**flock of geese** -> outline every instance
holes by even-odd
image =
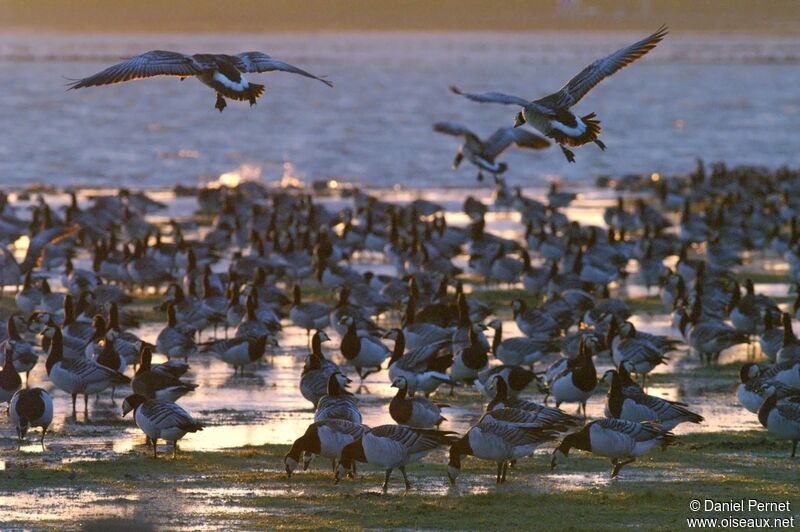
[[[336,481],[354,474],[356,461],[377,465],[386,471],[385,491],[392,471],[398,468],[409,486],[405,468],[441,446],[449,448],[448,477],[455,484],[467,455],[497,464],[496,482],[504,482],[510,465],[549,444],[553,469],[575,448],[610,459],[614,478],[622,467],[654,448],[671,445],[678,424],[704,422],[687,404],[647,394],[646,377],[685,343],[701,364],[716,364],[722,352],[739,344],[750,344],[736,396],[774,436],[792,441],[792,457],[800,439],[800,344],[791,327],[798,310],[758,293],[749,278],[741,286],[733,269],[767,250],[788,266],[788,276],[800,284],[800,204],[790,192],[800,181],[798,172],[716,167],[709,173],[702,165],[691,176],[619,182],[620,198],[603,213],[607,229],[569,221],[563,210],[576,196],[552,186],[544,202],[507,188],[500,177],[490,205],[469,197],[462,206],[471,223],[465,227],[449,226],[440,205],[426,200],[392,204],[358,190],[350,191],[348,205],[335,212],[306,194],[266,188],[254,182],[196,192],[200,213],[212,215],[210,226],[174,220],[158,226],[147,215],[164,207],[140,192],[96,197],[82,207],[75,194],[60,214],[39,196],[25,220],[4,197],[2,239],[7,242],[29,235],[28,255],[20,262],[5,248],[1,268],[4,278],[22,280],[14,299],[19,311],[9,316],[1,337],[0,396],[21,441],[32,427],[41,427],[41,445],[53,418],[52,392],[71,395],[74,417],[81,396],[87,419],[89,396],[125,390],[122,415],[131,413],[157,456],[159,439],[171,442],[174,457],[180,438],[204,427],[177,403],[197,387],[187,376],[191,360],[213,354],[238,372],[276,353],[282,330],[288,323],[308,332],[309,348],[297,390],[314,408],[314,421],[292,445],[284,460],[287,476],[309,467],[316,455],[331,460]],[[675,338],[637,330],[630,305],[611,292],[630,284],[658,289],[666,312],[672,312]],[[360,383],[381,373],[397,391],[387,409],[395,424],[367,427],[350,385],[356,376]],[[491,308],[465,289],[457,257],[467,255],[466,270],[491,286],[523,286],[526,297],[506,301],[520,335],[509,338],[498,308]],[[437,402],[466,387],[476,389],[488,399],[483,415],[463,434],[441,429],[448,406]],[[134,296],[155,289],[166,322],[153,344],[138,338]],[[485,231],[487,210],[515,211],[526,230],[521,240],[507,238]],[[599,382],[607,384],[604,418],[587,420],[586,404],[596,396]],[[49,381],[30,388],[27,375],[38,362],[41,349]],[[303,299],[315,285],[337,293],[335,305]],[[364,257],[386,262],[395,274],[376,274],[355,264]],[[329,342],[335,342],[338,364],[324,353]],[[64,291],[53,291],[49,284],[60,275]],[[598,376],[598,361],[612,368]],[[72,263],[80,259],[92,267],[83,270]],[[525,391],[545,394],[536,402]],[[153,364],[154,352],[168,360]],[[638,194],[626,200],[626,187]],[[574,415],[561,407],[577,405]]]
[[[52,393],[68,394],[75,417],[81,396],[87,420],[89,396],[124,391],[121,415],[131,414],[157,457],[159,439],[171,443],[174,457],[179,439],[204,427],[177,402],[198,387],[188,378],[191,360],[213,354],[239,372],[277,351],[282,329],[289,323],[307,332],[309,347],[297,390],[314,408],[314,422],[297,438],[283,460],[288,477],[320,456],[331,461],[336,482],[355,473],[357,461],[385,470],[384,492],[395,468],[410,488],[406,468],[442,446],[449,449],[447,476],[455,484],[468,456],[496,464],[496,483],[505,482],[509,467],[542,446],[552,446],[551,468],[563,463],[574,448],[611,460],[611,476],[647,452],[673,444],[678,424],[704,422],[687,404],[647,394],[646,377],[685,344],[702,364],[716,364],[722,352],[742,343],[751,346],[736,395],[775,437],[792,441],[792,457],[800,439],[800,343],[791,329],[800,301],[791,309],[756,291],[752,280],[740,285],[735,269],[764,252],[788,266],[788,276],[800,286],[799,172],[784,169],[772,173],[752,168],[699,167],[689,176],[652,179],[629,177],[616,182],[620,200],[604,211],[605,228],[570,221],[563,210],[577,197],[553,185],[543,201],[507,188],[497,156],[512,143],[538,150],[550,142],[518,126],[527,123],[560,145],[569,161],[574,158],[569,148],[593,142],[604,150],[594,113],[579,118],[569,110],[598,82],[647,53],[667,34],[665,29],[588,66],[557,93],[532,101],[496,93],[458,93],[474,101],[518,105],[516,127],[500,128],[486,141],[458,124],[436,123],[436,131],[465,138],[454,165],[464,158],[495,177],[495,193],[490,205],[468,196],[462,207],[470,222],[465,228],[449,224],[440,205],[424,200],[393,204],[359,190],[349,192],[347,206],[335,212],[305,193],[270,189],[253,182],[195,191],[199,211],[211,224],[173,220],[157,225],[149,215],[165,207],[146,195],[125,190],[79,202],[76,194],[62,211],[52,208],[42,195],[31,202],[29,218],[3,194],[0,198],[0,269],[4,285],[17,285],[16,307],[0,333],[0,402],[7,402],[10,420],[21,442],[32,427],[41,428],[41,447],[54,415]],[[187,55],[154,50],[75,83],[73,89],[159,75],[194,76],[217,92],[217,109],[223,110],[227,98],[255,103],[265,88],[247,81],[243,73],[279,70],[331,82],[255,51],[236,55]],[[633,309],[613,292],[632,283],[657,290],[674,323],[675,338],[636,329]],[[395,424],[365,427],[357,395],[347,389],[357,375],[360,384],[377,374],[398,390],[387,407]],[[505,302],[521,335],[508,337],[501,315],[465,288],[459,257],[467,256],[467,271],[489,285],[522,287],[526,296]],[[488,402],[482,414],[463,435],[440,429],[448,406],[437,401],[466,387],[478,389]],[[165,323],[153,344],[137,336],[136,294],[157,292]],[[513,211],[526,229],[520,240],[486,232],[486,212]],[[608,387],[603,418],[588,420],[585,409],[602,380]],[[358,257],[386,262],[394,274],[378,274],[355,266]],[[303,298],[313,286],[337,292],[335,305]],[[47,381],[31,388],[28,376],[39,360],[44,351]],[[30,240],[25,258],[19,263],[7,246],[25,236]],[[327,342],[334,342],[338,363],[324,354]],[[613,368],[598,376],[596,361],[608,361]],[[545,394],[541,403],[523,395],[530,389]],[[578,406],[575,415],[562,410],[563,405]],[[63,290],[50,289],[57,277]],[[168,361],[154,364],[154,353]]]

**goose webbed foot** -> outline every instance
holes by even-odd
[[[562,145],[560,145],[560,147],[562,151],[568,162],[573,163],[575,162],[575,159],[574,152]]]
[[[604,142],[600,141],[601,140],[597,139],[593,142],[603,151],[607,150],[606,149],[606,146]]]
[[[224,98],[218,93],[216,99],[215,108],[222,112],[227,105],[227,104]]]

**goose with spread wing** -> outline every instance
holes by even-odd
[[[242,74],[281,71],[296,74],[320,81],[330,87],[334,86],[331,81],[314,75],[304,70],[256,51],[246,52],[235,55],[217,54],[199,54],[189,55],[177,52],[158,50],[154,50],[129,58],[94,75],[75,81],[69,85],[70,89],[107,85],[158,76],[177,76],[183,79],[193,76],[216,91],[217,97],[215,107],[221,112],[227,106],[225,98],[240,101],[249,101],[250,105],[255,105],[258,99],[265,91],[265,85],[249,82]]]
[[[642,57],[655,47],[668,34],[667,26],[662,26],[653,34],[590,64],[568,82],[562,89],[541,99],[530,101],[526,99],[497,92],[477,93],[465,93],[455,86],[451,86],[451,91],[479,103],[494,103],[519,106],[523,109],[516,115],[515,128],[527,123],[559,144],[568,162],[574,162],[574,153],[566,147],[577,147],[593,142],[605,151],[605,145],[599,138],[601,128],[594,112],[579,118],[570,111],[590,90],[603,80]]]
[[[510,127],[502,127],[498,129],[486,140],[481,140],[477,135],[467,128],[459,124],[451,122],[436,122],[433,127],[434,131],[452,136],[463,137],[464,143],[459,149],[453,161],[453,170],[457,169],[464,158],[479,169],[477,180],[483,181],[483,171],[487,171],[496,177],[506,171],[508,167],[506,163],[496,162],[496,158],[513,144],[520,148],[526,148],[537,150],[548,148],[550,144],[546,139],[527,130]]]

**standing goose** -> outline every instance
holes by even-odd
[[[197,351],[197,346],[194,339],[195,329],[189,326],[177,323],[175,307],[170,304],[167,308],[167,326],[161,330],[156,339],[156,352],[163,354],[169,359],[176,358],[183,358],[186,362],[189,356],[194,355]]]
[[[454,362],[450,369],[451,380],[469,384],[473,383],[478,377],[480,373],[488,364],[488,355],[487,350],[480,342],[474,327],[470,326],[468,329],[468,334],[469,342],[467,346],[459,350],[455,353]]]
[[[396,329],[392,331],[395,337],[395,343],[389,363],[388,368],[389,379],[393,382],[399,377],[404,377],[407,382],[409,396],[413,397],[417,391],[427,396],[437,389],[441,384],[456,384],[446,373],[447,369],[453,364],[453,355],[449,350],[450,340],[446,338],[406,353],[405,348],[405,335],[402,329]]]
[[[43,334],[50,336],[50,350],[46,363],[47,373],[54,385],[72,396],[73,418],[76,414],[76,400],[78,394],[82,394],[84,398],[84,413],[88,416],[88,395],[99,393],[111,386],[130,383],[130,379],[124,375],[95,361],[82,358],[63,358],[63,340],[60,328],[52,327],[45,330]]]
[[[593,421],[583,427],[580,431],[567,435],[558,447],[554,450],[551,462],[551,469],[567,458],[570,450],[574,448],[610,458],[613,468],[610,478],[615,478],[622,468],[657,445],[664,447],[674,443],[674,434],[663,430],[658,424],[651,422],[637,422],[606,418]]]
[[[178,440],[184,437],[186,433],[201,431],[205,425],[196,421],[182,408],[173,402],[148,400],[143,395],[133,394],[124,399],[122,409],[123,417],[134,410],[134,418],[137,425],[149,438],[153,447],[153,457],[157,458],[157,440],[160,438],[172,443],[173,449],[173,459],[176,458]]]
[[[391,386],[398,389],[397,393],[392,399],[389,406],[389,411],[392,419],[399,424],[419,428],[438,428],[441,423],[446,420],[441,414],[441,408],[448,405],[437,404],[424,397],[408,397],[408,382],[405,377],[401,376],[394,379]]]
[[[624,363],[616,370],[609,370],[604,374],[603,379],[609,386],[605,411],[606,417],[638,422],[645,421],[653,421],[659,423],[664,430],[671,430],[679,424],[685,422],[700,423],[705,419],[701,416],[690,411],[685,403],[667,400],[651,395],[646,394],[639,385],[632,381]]]
[[[131,387],[134,393],[141,395],[148,399],[154,399],[175,402],[181,397],[196,389],[198,385],[182,381],[172,373],[152,367],[152,349],[148,346],[143,344],[140,355],[140,364],[131,382]]]
[[[598,380],[592,356],[581,338],[580,352],[578,357],[573,360],[567,360],[566,366],[548,380],[547,384],[548,388],[555,399],[557,408],[564,402],[579,402],[579,414],[582,408],[584,419],[586,415],[586,402],[596,388]]]
[[[385,468],[385,477],[383,485],[383,493],[387,493],[390,476],[394,468],[399,468],[403,476],[406,490],[410,490],[411,486],[406,474],[405,466],[418,461],[438,447],[454,443],[458,439],[454,432],[431,429],[417,429],[401,425],[381,425],[370,430],[361,437],[343,448],[340,461],[335,474],[336,482],[352,468],[354,461],[358,461],[381,466]]]
[[[604,58],[597,60],[576,75],[560,90],[543,98],[533,101],[496,92],[480,93],[463,93],[457,86],[451,86],[451,91],[480,103],[495,103],[507,105],[515,105],[523,109],[516,116],[515,127],[528,123],[543,134],[558,143],[569,162],[574,162],[574,153],[565,146],[578,147],[591,142],[595,143],[604,151],[605,145],[598,138],[600,134],[600,123],[593,112],[580,118],[569,111],[593,88],[603,80],[648,53],[667,35],[667,26],[662,26],[653,34]]]
[[[284,459],[286,473],[289,479],[297,467],[302,455],[305,454],[303,470],[307,469],[314,455],[319,455],[331,459],[334,466],[341,455],[343,448],[364,435],[369,429],[363,425],[340,419],[329,419],[312,423],[303,435],[294,442]]]
[[[10,401],[16,392],[22,385],[22,381],[17,371],[13,362],[13,353],[10,346],[5,346],[5,358],[2,370],[0,370],[0,403],[6,403]]]
[[[320,330],[324,329],[330,325],[330,317],[331,309],[328,305],[313,302],[307,303],[302,303],[301,289],[299,285],[295,284],[293,288],[293,305],[290,310],[289,317],[295,325],[306,330],[309,337],[311,330]]]
[[[244,375],[244,367],[257,361],[265,355],[268,337],[264,335],[256,339],[244,337],[216,341],[205,349],[207,351],[213,353],[218,356],[221,360],[234,367],[235,374],[239,372]]]
[[[297,74],[320,81],[330,87],[334,86],[331,82],[284,62],[274,59],[265,53],[254,51],[241,53],[236,55],[214,54],[199,54],[189,55],[172,51],[154,50],[128,59],[91,76],[74,82],[69,85],[69,89],[106,85],[157,76],[177,76],[183,79],[192,76],[216,91],[217,97],[215,107],[221,112],[227,106],[225,98],[241,101],[249,101],[250,105],[255,105],[258,99],[265,92],[265,85],[251,83],[241,74],[281,71]]]
[[[505,482],[509,462],[531,455],[538,446],[553,439],[553,433],[542,428],[498,422],[490,417],[490,413],[484,415],[466,434],[451,445],[449,454],[448,471],[448,477],[453,486],[460,473],[462,456],[470,455],[480,459],[496,462],[497,466],[496,484]]]
[[[494,160],[513,144],[521,148],[526,148],[537,150],[548,148],[550,144],[546,139],[529,131],[510,127],[502,127],[496,130],[485,142],[469,129],[459,124],[451,122],[436,122],[433,127],[434,131],[445,134],[463,138],[464,142],[458,151],[453,162],[453,170],[457,169],[464,158],[479,169],[477,180],[482,182],[484,170],[495,176],[504,173],[507,169],[507,164]]]
[[[346,376],[341,373],[334,373],[328,378],[326,395],[319,399],[314,416],[314,422],[330,419],[341,419],[358,424],[362,424],[362,416],[360,412],[355,398],[352,393],[348,392],[345,388],[350,381]]]
[[[312,351],[307,357],[301,375],[299,386],[301,394],[316,407],[321,397],[325,396],[327,392],[327,385],[329,377],[336,373],[340,373],[340,369],[337,364],[325,358],[321,348],[322,342],[329,341],[330,339],[326,332],[317,330],[312,337]]]
[[[51,395],[46,391],[40,388],[23,389],[15,393],[10,402],[8,413],[11,422],[15,428],[20,442],[24,439],[29,429],[33,427],[42,427],[42,432],[40,440],[43,452],[45,450],[44,439],[47,430],[53,418],[53,404]]]
[[[6,330],[7,337],[4,341],[0,343],[0,352],[4,357],[7,350],[10,350],[14,366],[18,373],[25,373],[27,384],[30,371],[32,370],[38,360],[38,356],[34,350],[33,345],[22,338],[17,329],[16,321],[20,316],[17,314],[12,314],[7,321]]]
[[[795,457],[798,444],[800,440],[800,396],[794,396],[779,401],[774,389],[767,391],[767,397],[758,412],[758,418],[761,424],[770,432],[774,434],[781,439],[787,439],[792,441],[792,449],[791,458]]]
[[[389,355],[389,350],[381,341],[369,335],[365,332],[356,332],[356,320],[351,316],[344,316],[343,321],[347,327],[347,331],[341,340],[341,351],[348,364],[355,367],[362,384],[366,377],[381,370],[381,364]],[[365,368],[374,368],[374,370],[365,370]]]

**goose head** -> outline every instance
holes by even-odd
[[[745,384],[751,380],[757,378],[761,372],[761,368],[757,364],[753,363],[745,363],[740,369],[739,373],[740,377],[740,381]]]
[[[451,485],[455,486],[456,482],[461,470],[461,456],[473,453],[471,448],[470,448],[468,435],[465,436],[454,442],[451,446],[449,452],[449,458],[447,471],[448,479]]]
[[[145,397],[139,394],[132,394],[124,399],[122,406],[122,414],[124,418],[129,412],[133,411],[147,400]]]
[[[519,111],[515,117],[514,128],[524,125],[526,123],[526,119],[524,115],[523,111]]]
[[[400,390],[406,390],[408,387],[408,382],[405,376],[399,376],[392,381],[391,387],[397,388]]]

